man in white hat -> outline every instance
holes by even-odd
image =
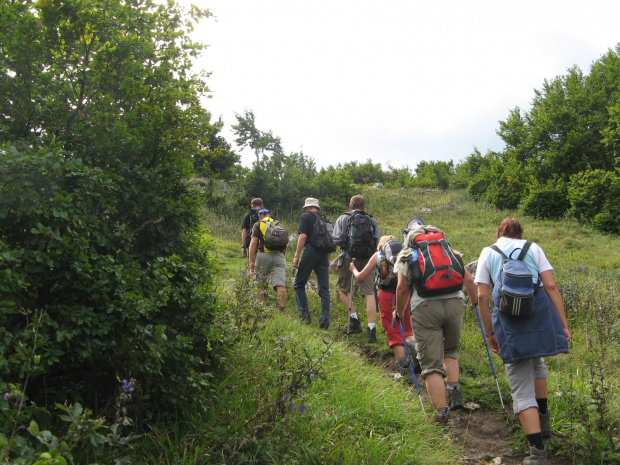
[[[303,207],[304,212],[301,216],[298,232],[299,236],[293,264],[298,271],[293,284],[300,319],[307,324],[311,324],[311,314],[308,303],[305,287],[310,275],[314,271],[316,276],[321,300],[321,313],[319,319],[319,328],[328,329],[330,322],[329,263],[329,254],[315,249],[308,240],[314,229],[315,222],[319,220],[320,212],[319,201],[315,198],[307,198]]]

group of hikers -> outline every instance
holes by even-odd
[[[330,326],[329,268],[337,270],[337,290],[341,303],[348,309],[349,319],[342,332],[348,335],[362,332],[362,324],[353,302],[353,283],[355,279],[366,304],[366,340],[376,344],[376,317],[378,305],[381,323],[404,379],[417,385],[417,374],[424,382],[434,410],[433,422],[448,425],[450,411],[464,407],[459,379],[459,348],[466,302],[465,291],[475,309],[487,348],[502,357],[510,387],[514,412],[518,417],[528,441],[529,453],[523,464],[547,464],[547,448],[542,439],[551,437],[551,424],[547,401],[547,372],[544,357],[567,353],[571,337],[560,292],[553,276],[553,269],[540,246],[524,239],[521,225],[516,218],[506,217],[498,226],[496,243],[483,249],[477,261],[474,278],[463,262],[461,254],[450,246],[443,231],[415,217],[402,229],[403,242],[392,235],[382,235],[375,219],[367,213],[364,198],[358,194],[350,199],[349,210],[338,218],[333,226],[322,213],[317,198],[307,198],[300,218],[293,267],[297,270],[293,285],[299,319],[309,325],[312,319],[305,287],[312,272],[316,275],[321,306],[318,327],[325,330]],[[287,297],[285,283],[287,232],[264,206],[261,198],[251,200],[250,210],[242,219],[242,248],[244,257],[248,257],[250,270],[275,289],[280,310],[284,312]],[[264,301],[264,285],[259,285],[258,296]],[[330,261],[339,246],[342,252]]]

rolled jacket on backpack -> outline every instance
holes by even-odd
[[[524,318],[511,316],[499,311],[496,306],[493,310],[493,330],[498,341],[500,356],[505,363],[512,363],[535,358],[552,356],[562,353],[568,353],[568,342],[556,310],[544,289],[540,289],[535,295],[534,302],[534,311],[532,315]]]

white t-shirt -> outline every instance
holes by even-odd
[[[485,247],[480,254],[477,264],[477,268],[474,280],[476,284],[480,283],[492,286],[497,279],[503,262],[503,257],[498,253],[489,247]],[[546,270],[554,270],[542,249],[535,243],[532,244],[524,260],[524,262],[532,272],[532,276],[533,282],[538,282],[538,275]],[[511,252],[517,248],[522,248],[527,240],[500,237],[495,244],[501,250],[509,257]],[[512,255],[515,260],[518,256],[519,250]]]

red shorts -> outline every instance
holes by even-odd
[[[381,322],[387,336],[390,348],[396,345],[404,345],[403,340],[398,321],[394,321],[394,325],[392,328],[392,321],[393,309],[395,305],[395,293],[383,289],[379,289],[378,294],[378,299]],[[413,336],[411,325],[411,321],[409,315],[409,304],[408,302],[403,319],[401,320],[404,329],[405,337]]]

